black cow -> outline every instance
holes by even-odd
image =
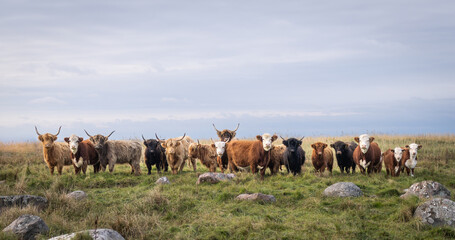
[[[146,140],[142,135],[143,140],[144,140],[143,144],[146,146],[145,153],[145,162],[148,169],[148,173],[150,176],[151,172],[152,165],[156,165],[157,170],[158,174],[163,168],[167,173],[168,169],[168,163],[166,159],[165,150],[161,145],[160,142],[154,139],[150,139]]]
[[[337,162],[341,172],[342,174],[345,170],[347,172],[345,173],[350,173],[350,168],[352,168],[352,173],[355,173],[355,169],[356,165],[353,159],[353,153],[357,145],[356,143],[352,141],[351,143],[339,141],[336,142],[330,145],[335,150]]]
[[[283,155],[284,160],[287,160],[288,166],[286,166],[289,174],[289,169],[294,175],[302,173],[301,172],[301,170],[304,163],[306,159],[305,158],[305,152],[302,148],[301,146],[303,137],[299,140],[295,138],[290,138],[286,140],[285,139],[281,137],[283,139],[283,143],[286,147],[286,149]]]

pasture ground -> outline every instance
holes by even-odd
[[[197,175],[209,170],[199,163],[196,174],[186,166],[182,174],[174,175],[167,173],[158,174],[154,168],[151,175],[146,175],[146,165],[141,163],[142,176],[130,175],[130,166],[117,164],[113,174],[105,172],[94,175],[91,165],[87,175],[76,176],[72,167],[65,167],[63,176],[51,176],[43,161],[41,144],[37,142],[27,143],[0,143],[0,182],[0,195],[32,194],[46,197],[49,201],[49,208],[40,212],[33,208],[9,208],[0,213],[0,230],[5,227],[22,214],[40,215],[50,228],[48,235],[37,237],[42,239],[83,230],[96,228],[112,228],[128,239],[444,239],[455,238],[455,229],[448,227],[431,228],[420,223],[419,219],[412,218],[415,208],[424,201],[417,198],[399,199],[400,194],[413,183],[425,180],[432,180],[442,183],[455,195],[455,136],[397,136],[375,135],[376,140],[382,151],[414,142],[424,145],[419,154],[415,178],[405,175],[395,178],[386,177],[384,167],[382,173],[369,176],[361,175],[358,171],[353,175],[340,174],[338,166],[334,164],[333,176],[326,174],[321,177],[314,174],[310,159],[311,153],[310,144],[317,141],[332,143],[336,140],[351,141],[352,137],[335,137],[304,138],[303,145],[307,158],[302,175],[296,177],[282,173],[271,177],[268,170],[264,182],[250,173],[238,173],[235,180],[212,185],[206,184],[196,185]],[[360,187],[364,195],[358,198],[327,198],[321,194],[326,187],[337,182],[352,182]],[[271,204],[234,201],[238,194],[256,192],[275,195],[277,202]],[[65,194],[77,190],[83,190],[89,195],[88,200],[79,202],[66,199]],[[158,186],[153,183],[161,176],[167,176],[172,184]],[[0,239],[16,239],[11,235],[0,233]]]

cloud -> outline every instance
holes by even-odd
[[[62,100],[58,99],[54,97],[43,97],[41,98],[37,98],[30,101],[28,102],[31,104],[39,105],[40,104],[55,104],[62,105],[66,104],[66,102]]]

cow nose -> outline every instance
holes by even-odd
[[[154,153],[156,151],[154,150],[150,150],[151,153]]]
[[[45,146],[46,148],[50,148],[50,144],[46,144]]]
[[[319,157],[321,154],[322,156],[322,152],[318,152]]]
[[[295,152],[295,149],[290,149],[290,152]]]
[[[341,155],[343,153],[341,151],[337,151],[336,154]]]

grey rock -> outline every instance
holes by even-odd
[[[10,225],[3,229],[3,232],[12,232],[17,235],[21,239],[35,239],[35,235],[40,234],[45,234],[50,231],[46,224],[40,217],[26,214],[21,216],[11,223]]]
[[[5,182],[7,181],[4,180],[0,181],[0,185],[7,183]]]
[[[87,194],[83,191],[77,190],[79,191],[75,191],[67,194],[66,197],[71,199],[78,200],[82,200],[87,198]]]
[[[276,202],[276,198],[272,195],[268,195],[260,193],[255,193],[253,194],[241,194],[239,195],[234,199],[239,200],[257,201],[270,202]]]
[[[168,178],[166,177],[162,177],[160,178],[154,183],[159,184],[170,184],[170,182]]]
[[[455,227],[455,202],[448,199],[442,198],[435,198],[424,203],[417,207],[416,211],[414,213],[414,217],[418,217],[422,219],[422,222],[434,226],[442,226],[446,225],[448,226]]]
[[[48,200],[46,198],[32,195],[13,195],[11,196],[0,196],[0,211],[2,208],[9,207],[18,207],[23,208],[31,205],[36,207],[40,210],[47,208],[48,204]]]
[[[73,238],[77,234],[84,233],[88,232],[93,239],[102,240],[124,240],[124,239],[119,233],[114,230],[110,229],[96,229],[98,230],[91,229],[93,230],[80,231],[75,233],[67,234],[51,238],[51,239],[48,240],[69,240]]]
[[[231,180],[236,176],[233,174],[215,173],[211,172],[207,172],[200,175],[196,183],[197,184],[203,183],[205,182],[212,183],[216,183],[220,181],[224,181]]]
[[[404,194],[399,197],[404,198],[411,196],[417,196],[422,199],[429,198],[450,198],[451,193],[450,192],[450,191],[441,184],[437,182],[433,181],[421,181],[423,182],[416,183],[412,185],[406,190]]]
[[[357,197],[363,195],[363,193],[359,187],[353,183],[351,182],[338,182],[326,188],[323,193],[325,196],[334,197]]]

